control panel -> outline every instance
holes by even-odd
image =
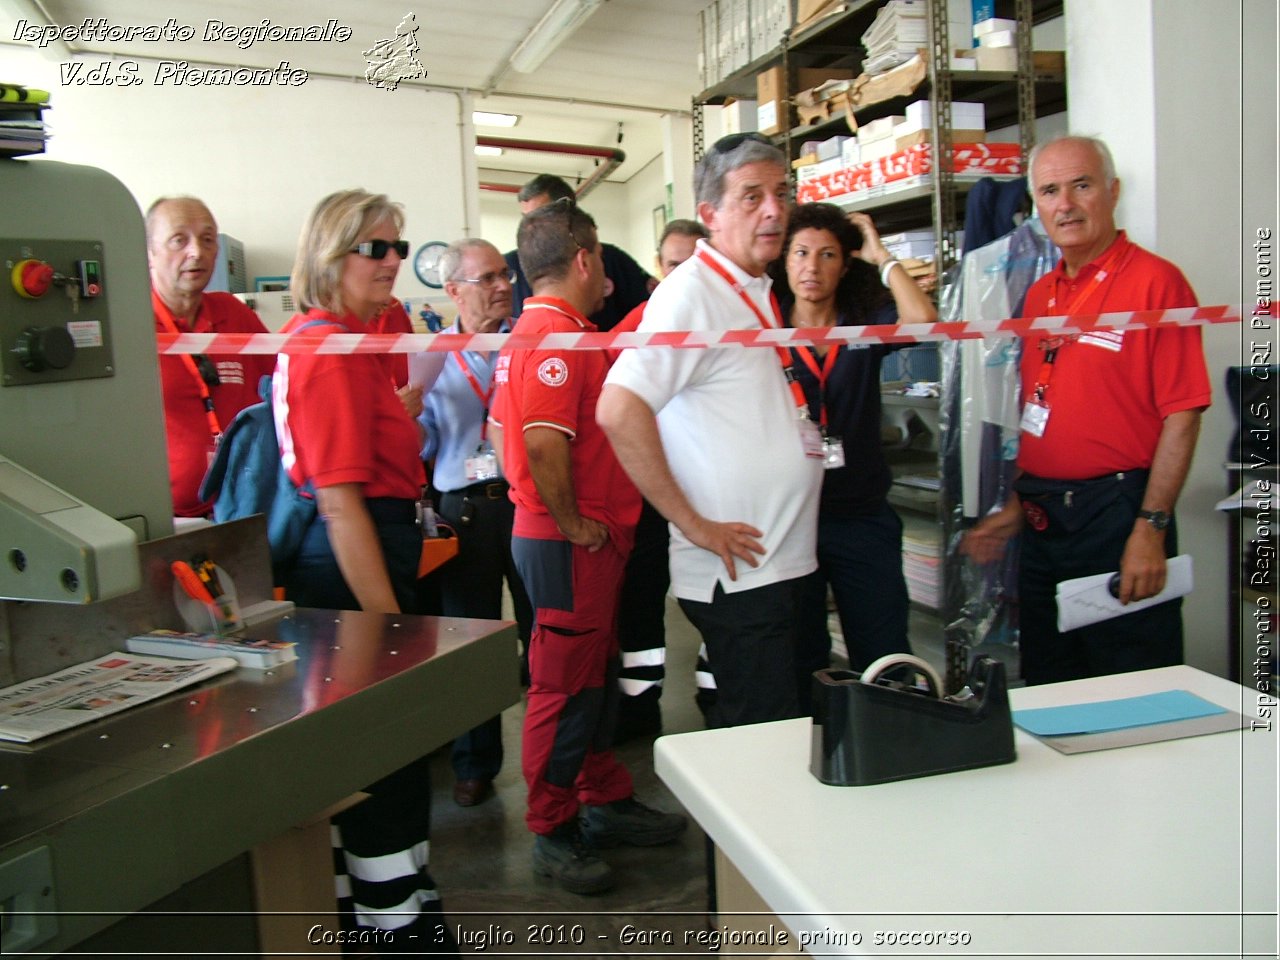
[[[0,238],[0,354],[2,361],[0,384],[4,387],[115,376],[102,242],[96,241]],[[138,322],[149,323],[150,317],[142,317]]]

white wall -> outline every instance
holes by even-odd
[[[1194,4],[1187,0],[1068,0],[1066,7],[1070,107],[1073,132],[1101,135],[1113,149],[1122,186],[1118,220],[1134,240],[1180,265],[1204,304],[1239,304],[1251,286],[1255,255],[1248,247],[1258,226],[1276,227],[1274,2]],[[1233,423],[1223,385],[1226,367],[1240,363],[1243,328],[1236,326],[1206,330],[1205,347],[1215,400],[1205,416],[1195,459],[1178,508],[1182,548],[1194,556],[1197,578],[1194,601],[1184,605],[1188,663],[1225,676],[1227,669],[1228,581],[1238,562],[1227,556],[1228,517],[1212,509],[1226,491],[1225,461]]]
[[[652,273],[653,247],[651,239],[652,207],[661,204],[664,195],[661,183],[655,180],[654,169],[660,177],[662,167],[661,158],[657,158],[623,183],[604,182],[592,189],[581,202],[581,207],[595,219],[601,239],[623,249],[643,267]],[[504,252],[515,248],[517,231],[521,216],[515,195],[483,190],[480,197],[480,235]]]
[[[653,225],[655,207],[668,207],[667,217],[694,217],[692,182],[692,123],[688,116],[667,115],[663,117],[665,153],[641,165],[637,158],[629,157],[623,168],[628,178],[623,182],[605,182],[594,188],[583,201],[582,206],[597,222],[602,238],[626,251],[646,270],[654,272],[655,249]],[[504,251],[514,248],[520,214],[514,194],[480,190],[479,202],[480,234]],[[532,178],[481,170],[481,179],[519,185]]]
[[[643,268],[652,275],[659,276],[656,264],[655,210],[661,209],[660,218],[664,226],[668,218],[666,210],[666,190],[663,157],[656,157],[651,162],[634,174],[628,183],[629,204],[631,212],[628,228],[628,241],[626,248]],[[692,210],[677,215],[690,216]]]
[[[459,116],[469,119],[469,108],[455,96],[403,86],[392,92],[357,82],[311,76],[304,85],[288,87],[161,87],[152,82],[154,67],[140,60],[142,83],[131,87],[59,85],[58,63],[18,46],[0,44],[0,77],[53,91],[47,118],[54,131],[47,158],[102,167],[125,183],[143,210],[158,195],[184,192],[204,198],[219,222],[220,229],[244,242],[249,276],[289,274],[301,224],[319,199],[334,190],[357,187],[385,193],[404,205],[407,217],[405,236],[414,243],[463,235],[474,207],[474,164]],[[406,264],[397,282],[396,295],[418,304],[429,292]],[[99,58],[78,57],[88,71]]]

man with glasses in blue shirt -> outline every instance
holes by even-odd
[[[522,651],[527,649],[534,614],[513,562],[510,548],[514,509],[487,424],[497,351],[462,350],[450,353],[425,400],[420,420],[427,434],[423,460],[434,461],[433,484],[440,493],[440,515],[457,533],[459,554],[439,569],[444,616],[501,620],[504,578],[512,598]],[[441,258],[440,272],[445,281],[444,289],[459,311],[451,333],[469,334],[507,332],[510,328],[513,276],[498,249],[483,239],[462,239],[450,245]],[[454,800],[461,806],[475,806],[493,794],[493,782],[503,762],[501,718],[496,716],[454,740],[451,759],[455,775]]]

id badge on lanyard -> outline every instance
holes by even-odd
[[[805,457],[809,459],[825,460],[823,436],[817,426],[809,418],[807,402],[793,369],[789,350],[779,347],[777,352],[787,383],[797,407],[796,423]],[[698,250],[696,257],[730,285],[756,317],[762,328],[771,329],[783,327],[781,313],[776,300],[770,293],[771,305],[776,323],[771,324],[760,309],[743,288],[722,265],[702,250]]]
[[[499,476],[498,464],[496,454],[489,441],[485,438],[477,447],[473,454],[465,460],[465,468],[468,484],[493,480],[497,480]]]
[[[1022,431],[1038,438],[1043,436],[1046,429],[1050,412],[1048,406],[1038,403],[1033,399],[1027,401],[1023,409],[1020,427]]]
[[[836,345],[828,351],[823,365],[820,367],[810,348],[806,346],[798,347],[796,352],[818,381],[820,394],[819,398],[821,449],[821,456],[824,470],[840,469],[846,462],[842,439],[829,434],[827,427],[826,385],[839,355],[840,345]]]
[[[843,445],[841,438],[829,436],[823,436],[823,451],[824,469],[828,470],[842,468],[846,463]]]
[[[1020,429],[1033,437],[1042,438],[1046,432],[1051,412],[1048,397],[1050,382],[1059,350],[1076,339],[1074,335],[1069,337],[1056,337],[1040,341],[1044,357],[1032,394],[1023,405]],[[1121,250],[1113,247],[1112,251],[1098,267],[1091,281],[1078,292],[1066,306],[1065,312],[1068,317],[1074,315],[1083,303],[1101,295],[1105,282],[1113,278],[1118,269]],[[1055,291],[1055,297],[1047,303],[1050,310],[1056,309],[1057,297]]]
[[[494,390],[492,380],[486,390],[459,353],[454,351],[453,357],[458,368],[482,406],[480,441],[472,455],[464,459],[464,467],[468,484],[499,479],[499,468],[496,454],[491,443],[487,437],[487,418]]]

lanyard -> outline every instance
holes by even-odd
[[[488,413],[494,391],[494,386],[491,378],[487,392],[482,388],[478,379],[463,358],[460,352],[455,351],[452,355],[463,376],[467,381],[476,397],[481,401],[484,411],[481,423],[480,439],[483,443],[487,438],[487,425]]]
[[[739,282],[730,274],[726,268],[703,250],[699,249],[695,254],[699,260],[709,267],[731,286],[756,317],[762,328],[769,329],[783,327],[780,308],[776,299],[770,290],[770,302],[775,322],[770,323],[753,299],[748,294]],[[786,379],[797,407],[803,417],[808,419],[808,404],[801,386],[795,376],[790,350],[779,346],[776,350]]]
[[[212,438],[215,446],[220,442],[222,430],[214,408],[214,404],[208,385],[199,371],[191,354],[181,354],[181,360],[195,382],[199,391]],[[156,308],[156,315],[168,333],[178,335],[180,332],[168,308],[157,298],[153,298]]]
[[[1083,303],[1097,297],[1101,298],[1116,274],[1124,245],[1116,242],[1112,246],[1105,260],[1099,264],[1094,274],[1087,283],[1081,285],[1063,308],[1064,315],[1070,316],[1075,314]],[[1043,352],[1043,358],[1032,393],[1032,401],[1039,405],[1046,406],[1045,399],[1059,351],[1063,346],[1076,340],[1078,335],[1041,338],[1039,345]],[[1060,279],[1055,282],[1055,294],[1046,305],[1052,310],[1057,308],[1057,294],[1056,285]]]
[[[825,433],[828,423],[827,410],[825,402],[825,391],[827,381],[835,365],[841,344],[836,344],[828,351],[821,369],[811,348],[806,345],[799,346],[794,349],[808,369],[813,373],[819,384],[819,404],[820,418],[819,422]]]

